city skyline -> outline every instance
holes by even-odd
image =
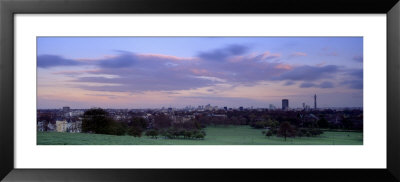
[[[303,102],[313,107],[315,93],[318,97],[318,107],[363,107],[363,37],[37,37],[37,97],[38,109],[60,108],[64,106],[81,109],[94,107],[111,108],[149,108],[197,106],[210,104],[215,106],[268,108],[269,103],[279,107],[282,99],[289,99],[291,108],[300,108]]]

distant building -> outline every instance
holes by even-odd
[[[289,103],[288,99],[282,99],[282,110],[283,110],[287,111],[289,108]]]
[[[56,125],[51,123],[50,121],[47,126],[47,131],[56,131]]]
[[[45,121],[39,121],[37,124],[37,131],[45,131]]]
[[[271,104],[269,104],[269,109],[272,110],[276,110],[276,109],[275,105]]]
[[[243,106],[240,106],[239,109],[241,111],[243,111]]]
[[[65,120],[57,120],[56,123],[56,131],[59,132],[66,132],[67,130],[67,126],[68,122]]]
[[[224,109],[226,111],[229,109],[225,106]]]
[[[66,106],[64,107],[62,108],[64,109],[62,109],[64,113],[68,113],[70,111],[70,107]]]
[[[213,114],[210,116],[215,117],[226,119],[227,117],[227,115],[225,114]]]
[[[81,127],[82,125],[82,121],[78,120],[80,121],[71,122],[66,124],[66,132],[75,133],[80,133],[82,129]]]

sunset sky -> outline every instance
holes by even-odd
[[[97,107],[108,108],[149,108],[197,106],[209,104],[218,106],[239,107],[239,106],[268,108],[270,103],[280,108],[282,99],[289,99],[290,108],[301,107],[302,103],[313,106],[313,95],[317,94],[319,107],[363,107],[363,37],[38,37],[37,42],[37,91],[38,109],[59,108],[69,105],[72,109]]]

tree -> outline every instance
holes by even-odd
[[[135,137],[141,137],[144,130],[147,128],[148,124],[144,118],[140,117],[133,117],[130,122],[130,126],[128,130],[128,134]]]
[[[199,122],[196,120],[194,120],[194,125],[196,129],[201,129],[202,128],[200,122]]]
[[[159,134],[157,130],[150,130],[146,131],[145,135],[147,136],[151,136],[153,138],[157,138],[158,134]]]
[[[272,128],[277,128],[279,124],[279,122],[275,120],[269,119],[268,120],[266,123],[266,126]]]
[[[42,125],[43,131],[48,131],[48,125],[52,119],[52,117],[50,115],[46,114],[42,114],[37,118],[37,122],[42,122]]]
[[[168,128],[172,125],[172,121],[167,115],[163,114],[159,114],[154,117],[154,128],[159,129],[164,129]]]
[[[185,131],[184,136],[186,138],[190,139],[192,136],[193,132],[191,131]]]
[[[127,131],[126,130],[127,126],[124,123],[112,122],[111,126],[110,126],[108,134],[117,135],[122,136],[120,135],[125,135]]]
[[[133,117],[130,121],[130,125],[131,127],[135,127],[143,129],[146,129],[148,125],[147,121],[144,118],[140,117]]]
[[[98,134],[111,134],[112,132],[112,126],[114,121],[109,117],[108,118],[108,113],[104,110],[100,108],[94,108],[86,111],[85,112],[83,116],[82,125],[82,131],[85,132],[90,132]]]
[[[194,137],[197,139],[204,139],[205,135],[202,133],[197,133]]]
[[[266,131],[266,135],[268,138],[273,135],[272,131],[270,130],[269,129],[267,133]]]
[[[344,128],[347,129],[353,129],[353,123],[349,118],[343,117],[342,121],[341,122]]]
[[[141,128],[131,127],[128,129],[128,134],[135,137],[141,137],[143,132],[143,130]]]
[[[289,122],[285,121],[286,122],[283,122],[280,126],[278,133],[279,135],[284,137],[286,142],[286,138],[289,137],[294,136],[295,132],[294,128],[293,128]]]
[[[322,128],[329,128],[329,122],[323,117],[319,119],[318,122],[317,121],[319,127]]]

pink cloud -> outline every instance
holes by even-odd
[[[103,55],[105,56],[94,58],[80,58],[74,59],[77,61],[90,63],[91,62],[97,61],[105,59],[110,59],[118,57],[118,55]]]
[[[338,56],[338,53],[336,52],[330,52],[325,54],[327,56]]]
[[[260,55],[262,60],[268,59],[279,58],[281,57],[281,54],[275,53],[271,53],[268,51],[264,52],[264,53]]]
[[[143,58],[152,59],[150,58],[161,59],[165,59],[171,61],[186,61],[195,60],[195,58],[191,57],[181,57],[169,55],[157,54],[137,54],[138,57]]]
[[[81,70],[77,71],[62,71],[54,72],[51,74],[62,75],[78,75],[86,73],[97,73],[101,71],[102,70]]]
[[[295,52],[291,54],[290,57],[294,57],[307,56],[307,53],[301,52]]]
[[[321,63],[315,65],[319,67],[326,65],[326,62],[323,62]]]
[[[290,65],[286,64],[279,64],[274,67],[277,69],[287,70],[291,70],[294,68]]]
[[[212,75],[205,69],[191,69],[190,71],[194,74],[196,75],[203,76],[207,76]]]

